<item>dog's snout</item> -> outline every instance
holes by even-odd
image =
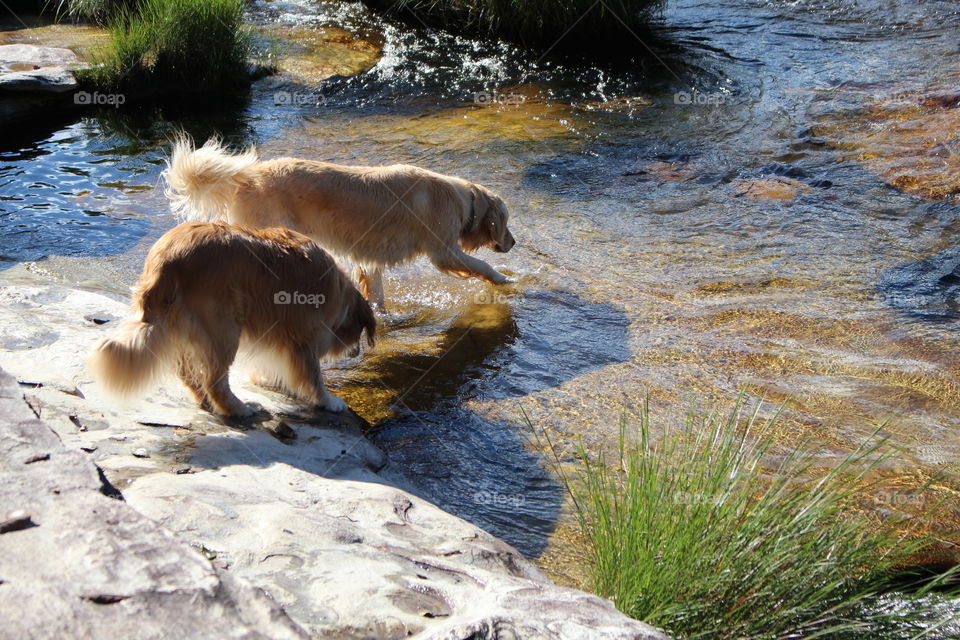
[[[499,253],[505,253],[510,251],[515,245],[515,240],[513,236],[507,231],[506,237],[503,242],[497,242],[492,246],[493,250]]]

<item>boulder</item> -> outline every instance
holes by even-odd
[[[78,86],[78,82],[71,71],[63,67],[42,67],[34,70],[15,72],[0,72],[0,92],[9,91],[32,92],[45,92],[60,93],[75,90]]]
[[[25,44],[0,45],[0,92],[13,91],[23,92],[60,93],[75,89],[78,85],[72,71],[81,65],[75,53],[69,49]]]
[[[0,45],[0,69],[6,70],[22,64],[31,65],[35,68],[49,66],[59,66],[74,67],[79,64],[79,60],[74,52],[69,49],[57,47],[51,47],[27,44]]]
[[[391,468],[385,455],[363,436],[364,423],[357,416],[306,412],[284,397],[245,383],[239,366],[230,378],[239,398],[260,404],[259,416],[242,424],[225,424],[195,409],[177,383],[166,384],[128,407],[118,407],[100,394],[82,368],[86,352],[127,314],[126,305],[103,295],[53,286],[0,286],[0,365],[16,374],[32,411],[54,428],[70,451],[58,453],[56,459],[87,466],[85,491],[96,493],[99,481],[89,463],[94,460],[127,503],[97,494],[98,516],[122,528],[124,544],[107,544],[111,556],[91,555],[86,577],[65,569],[56,588],[65,588],[75,607],[96,604],[104,617],[136,606],[138,594],[151,592],[149,580],[166,580],[166,592],[191,596],[194,583],[206,585],[194,606],[201,607],[221,596],[254,601],[241,625],[275,623],[281,631],[261,632],[268,637],[380,638],[473,639],[663,639],[661,632],[618,613],[610,602],[583,592],[556,586],[512,547],[474,526],[409,493],[402,469]],[[97,540],[70,501],[43,502],[48,484],[6,481],[26,497],[19,502],[0,502],[41,519],[75,560],[83,557],[85,546]],[[34,562],[52,582],[54,560],[40,560],[19,546],[0,560],[0,578],[28,574]],[[178,549],[199,549],[213,564],[192,551],[161,556],[164,571],[128,571],[126,563],[148,568],[155,557],[143,550],[163,537]],[[38,453],[14,438],[9,448],[21,465],[57,444],[51,433]],[[220,617],[247,610],[224,604]],[[60,635],[77,635],[68,616]],[[17,572],[6,572],[4,563],[15,563]],[[138,637],[114,627],[116,636]],[[187,638],[199,636],[172,626]],[[189,612],[183,614],[184,625],[194,620]],[[146,516],[151,527],[134,524]],[[66,463],[47,467],[71,469]]]
[[[58,639],[67,637],[156,639],[174,637],[221,638],[227,628],[233,637],[303,639],[310,637],[265,593],[212,564],[194,548],[130,507],[104,479],[86,454],[65,448],[56,433],[31,413],[15,380],[0,370],[0,609],[4,617],[0,638]]]
[[[73,106],[68,93],[79,87],[73,72],[82,65],[74,52],[66,48],[40,46],[28,44],[0,44],[0,122],[33,117],[39,113]]]

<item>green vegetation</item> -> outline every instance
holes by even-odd
[[[744,417],[739,401],[729,414],[690,415],[685,426],[653,443],[648,410],[645,406],[634,443],[624,419],[617,460],[596,459],[579,449],[579,470],[572,478],[562,473],[593,554],[594,591],[613,600],[620,610],[685,639],[836,638],[919,638],[956,637],[960,616],[956,603],[948,607],[947,597],[959,598],[956,587],[946,593],[953,571],[931,580],[905,585],[902,571],[914,556],[930,546],[930,540],[903,532],[905,521],[878,524],[849,512],[855,498],[870,489],[872,472],[891,455],[891,448],[877,435],[830,470],[817,466],[810,443],[785,453],[773,447],[774,421],[760,421],[756,412]]]
[[[639,46],[635,39],[635,33],[643,30],[654,12],[662,6],[662,0],[564,0],[365,0],[371,7],[450,30],[503,38],[538,47],[552,47],[556,44],[561,47],[580,46],[587,50],[597,50],[630,42]]]
[[[205,91],[232,87],[244,83],[247,77],[246,67],[250,44],[250,33],[243,20],[244,0],[142,0],[132,9],[119,4],[116,13],[108,22],[111,38],[110,46],[95,61],[96,65],[83,73],[80,79],[102,90],[177,91]],[[89,0],[76,0],[76,4],[84,4]],[[90,0],[91,6],[102,0]]]
[[[108,23],[111,18],[125,11],[129,11],[135,3],[133,0],[49,0],[55,8],[56,14],[61,16],[65,15],[72,19],[88,21],[103,24]]]

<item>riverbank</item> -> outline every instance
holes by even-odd
[[[0,453],[4,488],[0,604],[4,612],[22,611],[25,603],[42,603],[44,611],[57,610],[56,624],[40,613],[8,619],[5,633],[39,638],[112,632],[128,638],[145,638],[189,627],[190,637],[221,637],[224,626],[270,637],[567,638],[662,640],[665,636],[616,612],[611,603],[585,593],[557,587],[508,544],[406,492],[407,480],[362,433],[363,422],[354,416],[300,414],[278,396],[232,380],[239,395],[264,407],[257,421],[227,426],[196,410],[175,383],[120,411],[95,390],[81,364],[88,349],[127,315],[126,305],[98,294],[52,286],[0,287],[0,365],[16,378],[0,372]]]

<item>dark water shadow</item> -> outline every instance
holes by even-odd
[[[395,415],[375,425],[369,437],[388,454],[392,466],[409,478],[418,494],[512,544],[528,557],[541,555],[556,525],[564,500],[564,490],[547,469],[541,457],[524,446],[530,436],[521,420],[521,404],[512,407],[508,400],[558,386],[583,373],[628,359],[628,319],[622,310],[607,304],[593,304],[569,292],[537,291],[499,305],[496,313],[486,313],[480,322],[469,308],[444,331],[437,352],[387,355],[383,360],[364,364],[392,394]],[[472,409],[470,403],[496,400],[509,419],[494,418]]]
[[[956,324],[960,319],[960,247],[953,247],[926,258],[892,268],[882,273],[877,286],[878,294],[887,305],[911,318],[927,322]]]

